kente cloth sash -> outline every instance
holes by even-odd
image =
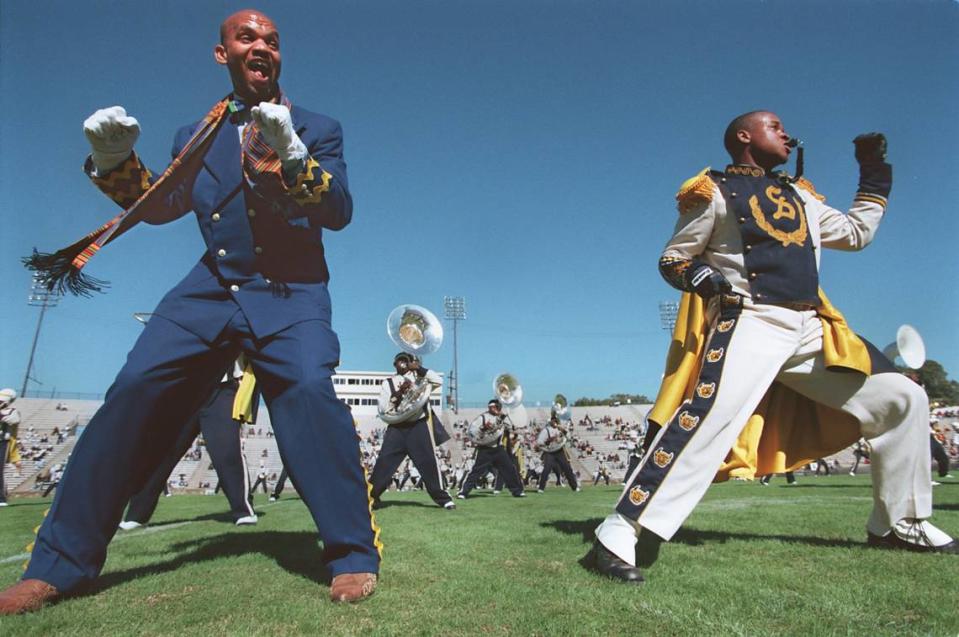
[[[743,429],[713,480],[723,481],[733,477],[751,479],[755,476],[794,470],[815,460],[835,453],[855,443],[861,435],[858,421],[853,416],[815,402],[774,381]],[[662,382],[653,407],[647,417],[649,421],[662,425],[668,422],[685,399],[692,395],[702,364],[708,329],[704,302],[697,294],[683,293]],[[850,329],[841,313],[833,306],[819,288],[820,307],[816,309],[823,326],[823,356],[827,368],[870,375],[874,371],[866,343]]]
[[[75,295],[90,296],[92,292],[101,292],[109,283],[89,276],[80,271],[99,250],[141,221],[151,213],[166,208],[168,196],[182,186],[191,183],[201,168],[203,158],[229,114],[240,110],[230,95],[216,103],[201,121],[197,129],[163,173],[128,207],[109,221],[72,244],[51,254],[35,252],[22,260],[25,266],[36,273],[48,290],[56,290],[62,294],[68,291]],[[281,162],[276,152],[265,142],[255,121],[250,121],[244,129],[242,143],[243,173],[250,183],[279,186],[284,189]],[[289,109],[292,103],[281,93],[280,102]]]

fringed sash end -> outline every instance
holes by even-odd
[[[85,274],[73,263],[80,253],[73,249],[66,249],[51,253],[39,253],[35,248],[33,254],[22,258],[22,262],[26,268],[36,273],[44,286],[51,292],[55,291],[60,294],[70,293],[74,295],[89,297],[96,293],[102,293],[109,286],[109,282]]]

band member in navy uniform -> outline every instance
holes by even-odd
[[[639,532],[669,540],[703,496],[712,480],[784,472],[843,449],[863,435],[872,447],[874,507],[866,525],[868,545],[943,553],[959,553],[959,544],[927,520],[931,515],[930,469],[926,425],[930,405],[921,388],[897,371],[879,351],[854,334],[819,287],[819,261],[822,248],[856,251],[871,243],[885,211],[892,178],[884,136],[873,132],[853,140],[860,169],[859,187],[848,215],[828,206],[808,181],[772,172],[787,160],[794,144],[776,114],[758,110],[738,117],[729,124],[723,140],[733,163],[723,171],[705,171],[684,183],[677,196],[680,216],[660,260],[660,271],[668,282],[684,292],[664,381],[648,421],[662,425],[639,467],[632,473],[614,512],[598,527],[594,556],[599,571],[634,584],[644,580],[636,564],[635,547]]]
[[[330,594],[332,601],[358,601],[374,593],[380,558],[379,530],[372,515],[357,436],[349,412],[335,394],[332,377],[339,360],[339,342],[333,330],[322,231],[343,229],[353,218],[340,123],[294,104],[278,85],[281,63],[279,33],[273,21],[257,10],[244,9],[224,20],[212,56],[229,71],[234,93],[214,106],[202,121],[179,129],[174,139],[174,156],[197,140],[194,133],[216,123],[211,144],[203,150],[202,164],[178,164],[157,181],[132,149],[139,134],[139,123],[118,106],[97,111],[83,125],[92,151],[85,169],[96,185],[126,210],[158,191],[163,196],[142,213],[149,224],[166,223],[194,211],[207,249],[192,271],[161,300],[97,412],[76,445],[51,508],[40,529],[23,581],[0,594],[0,614],[28,612],[97,578],[129,497],[139,490],[174,443],[180,429],[211,394],[224,369],[242,351],[250,360],[267,404],[284,461],[319,530],[323,546],[322,560],[332,577]],[[149,190],[162,181],[164,189]]]
[[[409,414],[407,418],[401,422],[389,424],[383,438],[383,442],[371,478],[373,500],[377,503],[389,486],[398,468],[408,456],[418,470],[428,493],[436,504],[446,509],[456,509],[451,497],[442,486],[442,476],[435,448],[450,438],[433,411],[428,397],[425,405]],[[405,352],[396,354],[393,362],[396,374],[388,378],[382,383],[379,401],[381,412],[399,404],[406,392],[411,390],[418,381],[430,383],[431,388],[441,386],[441,378],[436,372],[424,368],[417,357]]]
[[[239,413],[240,419],[233,419],[236,411],[246,412],[247,409],[236,410],[237,394],[243,375],[242,356],[223,377],[211,396],[187,426],[182,429],[175,445],[164,461],[158,466],[142,489],[131,497],[124,519],[120,524],[120,529],[131,530],[147,524],[153,515],[168,478],[176,465],[193,443],[198,434],[202,433],[206,449],[218,477],[219,483],[230,505],[230,512],[236,526],[257,524],[257,517],[248,498],[249,480],[245,458],[241,450],[240,429],[244,423],[254,423],[256,406],[259,401],[259,394],[252,391],[251,404],[252,418]]]
[[[567,452],[567,431],[559,425],[559,420],[554,415],[538,434],[536,442],[537,447],[542,453],[543,469],[540,477],[537,492],[543,493],[552,472],[560,472],[566,480],[569,487],[574,491],[580,491],[580,485],[570,464]]]
[[[467,433],[476,446],[476,453],[473,465],[457,497],[464,500],[476,486],[478,480],[487,474],[491,468],[495,468],[514,497],[525,497],[525,492],[517,468],[510,459],[508,452],[503,445],[504,431],[508,429],[515,434],[514,425],[507,415],[502,412],[502,404],[497,398],[489,401],[487,411],[479,416],[470,423]]]

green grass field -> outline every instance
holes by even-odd
[[[270,505],[258,494],[259,525],[237,528],[222,516],[227,502],[220,496],[179,496],[162,500],[150,527],[117,535],[95,593],[72,598],[32,615],[0,619],[0,635],[286,635],[290,634],[443,635],[505,634],[566,635],[959,635],[959,556],[933,556],[865,548],[864,523],[872,502],[869,477],[800,478],[800,485],[787,488],[781,478],[768,487],[736,481],[714,486],[672,543],[662,545],[642,587],[626,586],[587,571],[581,562],[592,541],[592,531],[619,495],[619,487],[586,488],[580,494],[554,487],[521,500],[481,491],[450,513],[434,507],[423,493],[386,494],[386,506],[377,512],[385,548],[380,584],[373,598],[358,605],[333,605],[328,600],[328,575],[318,563],[319,553],[309,513],[295,496]],[[22,498],[0,512],[0,585],[14,583],[21,571],[23,550],[49,501]],[[959,479],[934,488],[936,524],[959,535]]]

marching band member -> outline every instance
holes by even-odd
[[[538,434],[536,442],[537,448],[542,451],[543,466],[540,477],[537,492],[543,493],[548,482],[550,474],[554,472],[561,473],[565,478],[569,487],[574,491],[580,491],[581,487],[570,464],[567,452],[567,431],[560,426],[558,418],[554,415]]]
[[[400,465],[408,457],[418,472],[430,496],[436,504],[448,510],[456,509],[451,497],[443,487],[440,467],[436,455],[436,446],[449,440],[449,436],[434,413],[428,399],[423,407],[412,412],[401,422],[389,424],[383,438],[383,442],[371,478],[372,496],[376,504],[389,485]],[[400,352],[394,358],[393,363],[396,373],[383,382],[378,400],[381,413],[398,405],[406,392],[410,391],[418,381],[429,383],[430,390],[441,385],[441,377],[434,371],[424,368],[417,357],[405,352]]]
[[[727,128],[724,143],[733,163],[723,171],[704,171],[684,184],[678,195],[680,217],[660,261],[660,271],[668,282],[684,292],[663,385],[648,420],[663,424],[639,467],[633,472],[615,510],[596,530],[595,563],[599,571],[633,584],[644,581],[634,559],[638,533],[650,533],[669,541],[715,478],[748,477],[786,471],[849,446],[862,434],[872,446],[874,507],[866,525],[868,545],[942,553],[959,553],[959,543],[927,521],[931,514],[930,468],[926,427],[929,405],[923,389],[896,371],[880,352],[853,333],[819,288],[819,261],[822,248],[856,251],[870,243],[884,214],[891,185],[891,166],[885,162],[886,142],[882,134],[861,135],[854,140],[860,171],[859,187],[848,215],[827,206],[808,181],[771,172],[787,161],[793,144],[776,114],[759,110],[735,118]]]
[[[194,211],[206,246],[203,256],[189,274],[162,299],[100,407],[75,447],[51,508],[40,529],[23,581],[0,594],[0,615],[27,612],[91,582],[99,575],[128,498],[167,453],[180,429],[210,394],[227,364],[242,350],[251,362],[271,414],[280,450],[316,523],[324,546],[322,560],[332,576],[330,594],[332,601],[358,601],[374,593],[380,560],[379,532],[371,512],[357,436],[349,412],[336,396],[331,378],[339,359],[339,342],[331,327],[331,306],[322,230],[342,230],[352,219],[340,124],[334,120],[292,104],[278,84],[281,66],[280,35],[273,21],[261,12],[245,8],[224,20],[212,57],[229,72],[234,92],[211,109],[201,122],[181,128],[176,134],[171,169],[156,179],[133,150],[140,125],[119,106],[97,111],[83,125],[92,151],[84,168],[95,184],[137,220],[162,224]],[[93,243],[74,259],[89,259],[100,246]],[[35,258],[49,274],[58,265]]]
[[[643,440],[645,436],[640,434],[637,430],[630,430],[628,434],[628,438],[620,448],[626,451],[629,459],[628,464],[623,480],[623,484],[627,483],[628,478],[632,473],[641,460],[644,452]]]
[[[254,423],[259,394],[252,388],[255,382],[251,370],[244,374],[245,362],[241,356],[223,377],[203,406],[180,431],[177,441],[140,490],[131,497],[124,519],[119,525],[122,530],[131,530],[144,526],[151,519],[170,474],[201,432],[219,482],[230,505],[230,512],[236,526],[256,524],[258,519],[248,496],[249,480],[245,458],[241,450],[240,430],[244,423]]]
[[[21,419],[19,411],[12,405],[17,396],[17,392],[11,388],[5,388],[0,391],[0,507],[7,506],[3,474],[5,466],[8,461],[12,463],[19,460],[19,455],[16,450],[18,429]]]
[[[481,414],[470,423],[467,434],[477,447],[474,463],[457,497],[464,500],[476,486],[478,480],[489,472],[490,468],[495,468],[505,481],[506,486],[514,497],[525,497],[525,492],[517,469],[503,445],[504,431],[508,430],[513,432],[515,428],[508,415],[502,413],[502,403],[497,399],[493,399],[488,402],[487,412]]]
[[[505,428],[503,435],[503,445],[507,452],[509,458],[516,470],[517,475],[522,479],[524,472],[524,453],[522,447],[522,434],[518,428],[513,429]],[[496,495],[502,490],[506,477],[503,472],[497,470],[493,488],[493,494]]]

